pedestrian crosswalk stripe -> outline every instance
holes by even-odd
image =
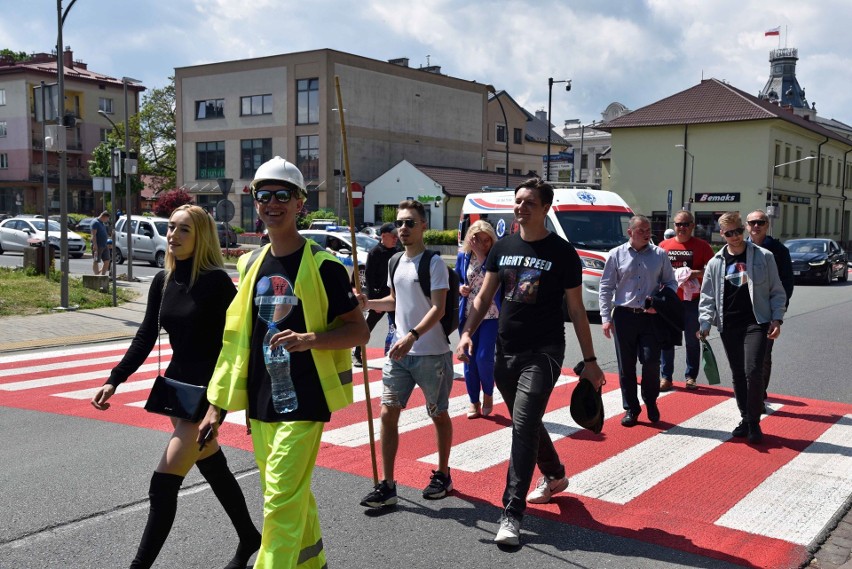
[[[838,510],[838,504],[843,504],[852,493],[852,450],[848,444],[852,439],[852,415],[845,415],[804,450],[767,478],[743,499],[718,519],[718,525],[803,545],[808,545],[831,520]]]

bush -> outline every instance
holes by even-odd
[[[175,189],[167,192],[159,193],[153,209],[155,214],[160,217],[168,218],[176,208],[188,203],[193,203],[193,198],[189,193],[182,189]]]
[[[424,242],[428,245],[456,245],[458,242],[458,234],[457,230],[426,230],[424,233]]]
[[[318,210],[311,212],[299,217],[297,221],[298,229],[307,229],[313,220],[318,219],[335,219],[338,225],[347,225],[346,221],[337,217],[333,210],[329,209],[318,209]]]

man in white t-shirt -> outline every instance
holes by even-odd
[[[426,409],[436,428],[439,459],[437,469],[432,471],[429,485],[422,491],[425,499],[442,499],[453,489],[448,463],[452,440],[452,423],[448,413],[448,401],[453,379],[452,354],[448,341],[440,324],[445,308],[449,282],[448,270],[440,255],[428,255],[422,236],[427,227],[424,205],[415,200],[405,200],[399,204],[395,225],[404,250],[396,261],[395,271],[389,271],[388,280],[390,295],[381,299],[368,300],[361,294],[359,298],[363,309],[396,312],[396,330],[383,371],[383,385],[381,420],[381,445],[383,478],[361,502],[362,506],[376,508],[394,505],[398,502],[394,477],[394,464],[399,442],[398,423],[401,411],[406,405],[415,385],[420,388],[426,401]],[[429,262],[431,296],[427,298],[419,282],[418,268],[425,254]]]

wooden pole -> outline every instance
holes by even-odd
[[[357,246],[354,222],[354,209],[353,204],[347,140],[346,135],[344,107],[341,94],[339,76],[335,75],[335,85],[340,123],[344,163],[343,165],[345,176],[350,233],[352,248],[351,252],[353,265],[353,279],[356,291],[359,295],[362,292],[360,274],[357,257]],[[373,477],[374,485],[379,483],[375,442],[375,438],[368,372],[366,345],[360,346],[363,364],[362,368],[370,447]]]

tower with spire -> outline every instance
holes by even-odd
[[[793,109],[795,113],[803,116],[816,114],[815,104],[809,105],[805,95],[805,90],[800,86],[796,77],[796,63],[798,59],[798,52],[797,48],[784,47],[771,50],[769,58],[770,66],[770,75],[766,84],[759,94],[759,98]]]

